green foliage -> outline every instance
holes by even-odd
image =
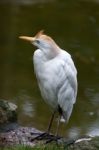
[[[16,146],[5,148],[0,148],[0,150],[32,150],[34,149],[29,146],[25,146],[19,145],[17,146]]]
[[[40,145],[33,147],[21,145],[16,146],[7,148],[0,148],[0,150],[63,150],[64,148],[62,146],[54,144],[49,144],[45,145]]]

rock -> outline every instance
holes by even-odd
[[[17,106],[16,105],[12,103],[5,100],[0,100],[0,124],[9,123],[9,122],[13,122],[17,121],[17,112],[16,114]]]
[[[34,128],[30,127],[20,127],[16,129],[8,132],[2,133],[0,135],[0,147],[4,147],[15,146],[19,145],[19,144],[33,147],[34,145],[35,147],[36,141],[32,141],[33,137],[34,138],[41,133],[42,133],[42,132]]]
[[[46,140],[49,140],[45,138],[45,139],[44,141],[44,137],[43,140],[38,139],[34,140],[33,140],[36,136],[40,135],[42,132],[34,128],[30,127],[20,127],[16,129],[9,132],[1,133],[0,136],[0,147],[9,147],[16,146],[20,144],[21,145],[33,147],[36,146],[36,147],[39,146],[41,147],[41,143],[42,143],[43,147]],[[99,136],[95,137],[87,136],[89,137],[86,137],[74,140],[75,139],[71,140],[68,140],[64,138],[58,140],[56,146],[56,150],[58,147],[58,146],[62,148],[62,149],[75,150],[99,150]],[[52,143],[48,143],[51,145],[52,148],[53,144],[55,149],[55,142],[54,140],[54,144],[52,140]],[[47,148],[47,145],[46,146]]]

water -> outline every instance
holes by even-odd
[[[28,0],[30,1],[16,1],[7,0],[3,1],[0,1],[0,21],[1,19],[0,28],[0,98],[8,100],[13,102],[18,105],[19,123],[24,126],[33,126],[41,130],[45,130],[47,126],[51,113],[50,109],[42,100],[33,69],[32,59],[33,51],[36,49],[31,45],[17,38],[21,35],[26,35],[31,36],[41,29],[45,29],[45,33],[53,37],[57,43],[62,48],[67,50],[72,56],[78,71],[78,82],[79,84],[77,101],[74,107],[72,115],[67,125],[62,125],[61,128],[60,133],[66,136],[70,137],[83,135],[90,134],[94,135],[99,134],[99,94],[99,5],[98,1],[70,0],[64,1],[66,0],[43,1],[37,0],[39,1]],[[56,129],[56,119],[52,130]]]

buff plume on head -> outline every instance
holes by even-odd
[[[54,57],[59,53],[60,49],[59,47],[51,37],[44,34],[44,30],[42,30],[38,32],[34,37],[20,36],[19,38],[30,42],[35,46],[37,47],[44,52],[44,53],[47,57],[52,58]]]

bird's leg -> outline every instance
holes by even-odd
[[[42,138],[46,138],[46,136],[52,137],[51,136],[50,134],[49,136],[50,131],[54,118],[54,117],[56,110],[55,110],[52,115],[50,121],[46,132],[42,133],[31,140],[33,141],[39,139],[41,140]]]
[[[58,133],[60,125],[60,122],[62,114],[62,110],[59,104],[58,106],[58,110],[59,114],[58,119],[56,131],[56,135],[55,133],[56,137],[58,137]]]
[[[52,114],[48,127],[47,131],[48,135],[50,133],[50,129],[51,129],[54,118],[56,110],[52,113]]]
[[[58,133],[60,125],[60,123],[61,115],[59,114],[57,125],[55,136],[58,137]]]
[[[51,142],[52,141],[56,141],[62,137],[57,136],[59,135],[58,134],[60,123],[61,115],[59,114],[57,125],[55,136],[53,136],[49,139],[47,140],[45,144],[47,144]]]

